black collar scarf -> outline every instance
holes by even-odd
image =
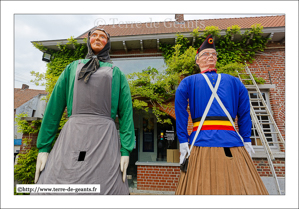
[[[111,45],[110,40],[110,36],[105,30],[101,29],[97,29],[90,31],[88,34],[87,46],[88,48],[88,53],[85,58],[86,59],[90,59],[82,68],[79,74],[78,79],[79,80],[84,78],[84,82],[87,83],[91,75],[96,72],[99,68],[100,66],[99,61],[106,62],[110,62],[109,49],[110,51]],[[94,53],[91,47],[90,42],[90,35],[96,30],[100,30],[106,33],[108,40],[108,41],[104,48],[96,55]]]

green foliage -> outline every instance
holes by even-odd
[[[37,86],[45,86],[45,83],[39,83],[42,82],[44,79],[45,81],[45,75],[46,74],[33,71],[30,71],[31,76],[33,76],[36,78],[32,80],[29,81],[35,84]]]
[[[233,35],[236,34],[240,35],[241,34],[240,31],[241,28],[237,25],[233,25],[233,26],[227,28],[227,32],[225,32],[229,35]]]
[[[220,29],[218,27],[214,26],[207,26],[203,31],[201,36],[199,31],[199,27],[193,30],[194,31],[190,34],[194,37],[195,37],[195,41],[193,47],[197,50],[205,40],[208,35],[212,34],[214,38],[217,38],[221,37],[220,34]]]
[[[263,28],[264,27],[260,25],[262,24],[255,24],[251,26],[251,33],[257,34],[257,35],[262,33]]]
[[[30,150],[26,150],[26,151],[27,152],[18,154],[18,158],[17,163],[14,167],[14,179],[22,184],[33,184],[34,182],[34,178],[36,166],[36,161],[38,153],[38,149],[36,147],[32,147]],[[41,121],[39,120],[33,121],[29,123],[25,120],[21,120],[22,117],[27,117],[27,114],[23,113],[16,115],[16,119],[15,120],[18,126],[18,132],[22,132],[24,134],[29,134],[37,133],[39,130],[41,125]],[[23,145],[28,145],[31,141],[31,139],[24,138],[22,141]],[[16,193],[15,191],[15,195],[19,195],[28,194],[30,193]]]
[[[258,51],[262,51],[265,49],[268,39],[269,38],[261,36],[263,27],[259,24],[252,25],[250,30],[245,30],[244,34],[240,34],[240,28],[237,24],[230,27],[228,27],[224,36],[220,36],[220,29],[215,26],[207,26],[203,31],[199,31],[199,27],[193,30],[192,35],[195,39],[194,45],[192,47],[197,50],[209,34],[212,34],[215,40],[215,45],[218,53],[217,68],[227,65],[227,64],[236,62],[243,63],[246,61],[250,63],[254,60],[255,53]],[[166,61],[172,57],[176,53],[175,46],[168,44],[161,44],[160,48]],[[181,45],[180,51],[179,55],[183,54],[189,46],[187,41],[181,41],[176,43]],[[234,37],[235,35],[242,36],[238,40]],[[185,40],[179,34],[181,40]],[[193,71],[189,71],[191,76],[192,72]]]
[[[20,183],[21,184],[33,184],[34,182],[36,166],[36,162],[38,153],[38,149],[36,147],[32,147],[29,151],[28,149],[25,153],[22,153],[18,154],[18,162],[14,167],[14,179]],[[29,193],[18,193],[16,192],[16,188],[14,188],[14,194],[17,195],[29,195]],[[25,144],[29,144],[31,140],[30,140],[26,138],[22,140],[24,145]]]
[[[240,28],[237,24],[227,28],[226,35],[222,36],[220,34],[220,29],[215,26],[209,26],[200,32],[198,27],[191,33],[195,39],[194,46],[190,46],[189,40],[182,35],[178,34],[177,37],[176,45],[174,45],[163,43],[160,44],[160,49],[163,53],[167,68],[164,74],[159,74],[153,67],[153,69],[149,68],[141,73],[133,73],[128,76],[131,91],[134,109],[143,109],[147,111],[150,103],[153,109],[152,109],[159,123],[166,123],[163,119],[162,113],[157,106],[161,105],[173,97],[175,91],[172,87],[172,91],[169,95],[164,89],[166,85],[168,87],[175,85],[173,81],[179,81],[182,77],[198,73],[199,69],[195,63],[195,57],[197,48],[199,47],[209,34],[213,35],[218,54],[217,68],[219,73],[225,73],[237,77],[239,72],[243,72],[244,68],[243,63],[246,61],[251,62],[254,60],[255,52],[264,50],[268,39],[261,36],[262,28],[259,24],[251,26],[251,30],[247,30],[244,34],[240,34]],[[260,84],[266,81],[253,75],[257,83]],[[241,36],[241,39],[237,40],[233,39],[235,35]],[[244,84],[250,84],[251,81],[245,81]],[[161,75],[162,80],[156,79]],[[243,78],[247,77],[242,75]]]
[[[230,63],[226,65],[218,68],[217,71],[217,73],[223,73],[231,75],[235,77],[238,77],[238,72],[241,73],[245,73],[245,69],[244,71],[245,66],[244,64],[238,63]],[[257,84],[264,84],[265,82],[265,80],[264,79],[260,77],[261,78],[256,77],[256,75],[254,74],[252,74]],[[245,80],[243,81],[245,85],[252,85],[252,81],[248,80]],[[243,79],[248,79],[251,78],[247,75],[244,75],[242,74],[239,76]]]
[[[37,133],[40,130],[41,122],[40,120],[36,120],[32,121],[29,125],[28,121],[24,120],[21,120],[22,117],[26,117],[29,115],[25,113],[21,113],[17,115],[16,114],[15,122],[16,122],[18,126],[18,130],[16,130],[20,133],[27,134],[33,133]]]
[[[237,72],[244,68],[244,65],[240,64],[246,61],[251,63],[254,59],[255,53],[258,51],[262,51],[265,49],[268,38],[262,37],[261,35],[263,27],[259,24],[252,25],[250,30],[246,30],[243,35],[241,34],[239,25],[235,25],[228,27],[224,36],[220,36],[220,29],[215,26],[207,26],[203,31],[199,31],[199,28],[194,29],[191,34],[195,39],[194,45],[186,49],[188,46],[188,42],[179,42],[181,43],[174,46],[165,44],[160,47],[164,53],[163,55],[166,61],[167,67],[166,72],[176,72],[180,73],[185,71],[184,75],[186,76],[194,74],[199,72],[199,70],[195,63],[194,58],[197,50],[209,34],[212,34],[215,40],[215,44],[218,54],[216,67],[219,73],[226,73],[237,77]],[[257,83],[265,83],[264,79],[258,78],[254,75],[253,75]],[[242,36],[238,40],[234,39],[235,35]],[[180,39],[184,40],[181,36]]]
[[[167,68],[164,72],[160,73],[154,68],[149,67],[140,73],[132,73],[127,76],[131,91],[133,107],[138,110],[139,109],[147,111],[151,108],[159,123],[172,123],[167,120],[163,119],[166,113],[162,112],[161,109],[166,108],[166,103],[174,97],[175,93],[175,87],[182,77],[194,74],[200,72],[194,61],[197,48],[199,47],[209,34],[213,35],[218,54],[217,68],[219,73],[227,73],[236,76],[242,65],[246,61],[252,64],[256,51],[264,51],[268,38],[261,36],[263,27],[259,24],[251,25],[251,30],[246,30],[242,35],[240,32],[240,27],[236,25],[228,27],[224,36],[220,35],[220,29],[215,26],[208,26],[201,32],[198,27],[191,33],[195,40],[192,47],[188,39],[181,34],[177,34],[176,45],[174,46],[170,44],[160,43],[160,49],[163,53]],[[49,92],[47,99],[49,99],[52,91],[59,76],[68,64],[76,60],[84,58],[87,53],[87,48],[86,44],[80,45],[72,36],[66,45],[58,43],[59,51],[50,50],[38,43],[33,44],[35,47],[43,51],[46,51],[52,54],[51,61],[47,65],[47,70],[45,74],[37,73],[33,71],[30,73],[36,78],[31,81],[37,84],[46,86],[46,91]],[[262,78],[258,78],[253,74],[257,83],[261,83],[265,82]],[[62,128],[67,119],[62,119],[60,128]],[[242,38],[237,39],[233,38],[237,35]],[[47,82],[42,83],[43,79]]]
[[[141,72],[137,72],[133,73],[127,75],[127,77],[131,92],[133,107],[137,110],[144,110],[149,113],[149,108],[151,108],[153,113],[156,117],[158,123],[170,123],[172,122],[168,119],[163,118],[168,114],[160,110],[170,106],[164,103],[174,98],[175,92],[175,87],[178,83],[182,74],[174,72],[171,74],[166,74],[166,72],[160,72],[154,68],[149,67]]]
[[[196,49],[195,49],[191,46],[186,50],[182,53],[181,51],[182,45],[178,44],[174,46],[174,50],[175,50],[172,56],[167,60],[166,61],[167,68],[166,70],[167,74],[178,73],[180,73],[184,75],[191,75],[199,72],[199,68],[197,66],[195,62]]]
[[[238,72],[242,72],[244,69],[245,65],[240,63],[230,63],[224,66],[222,66],[217,69],[217,73],[223,73],[231,75],[235,77],[239,76],[238,75]]]
[[[38,153],[38,149],[36,147],[32,147],[31,149],[24,153],[22,153],[18,154],[18,162],[14,167],[14,178],[22,184],[32,184],[34,183],[34,179],[36,167],[36,161]],[[28,139],[23,139],[23,143],[28,144],[26,143],[30,143],[30,140]]]
[[[22,113],[15,115],[15,122],[16,122],[18,127],[17,128],[17,132],[19,133],[23,133],[23,130],[27,128],[26,126],[25,128],[26,125],[23,120],[20,119],[23,117],[27,117],[28,115],[28,113]],[[28,123],[27,124],[28,126]]]
[[[221,30],[216,26],[207,26],[204,30],[204,35],[203,33],[204,37],[202,38],[204,38],[211,34],[212,36],[213,34],[213,37],[219,38],[220,36],[220,32]]]
[[[36,78],[30,81],[38,85],[44,85],[46,86],[45,90],[48,92],[47,99],[49,99],[55,85],[60,75],[66,67],[67,65],[76,60],[80,59],[84,59],[87,53],[87,48],[86,44],[80,44],[72,37],[70,37],[65,45],[60,44],[62,43],[57,43],[59,50],[54,50],[48,49],[39,43],[33,43],[36,48],[42,51],[47,52],[51,54],[51,62],[47,63],[47,69],[46,73],[40,73],[32,71],[30,72],[32,76]],[[83,41],[86,42],[86,39]]]
[[[173,45],[168,44],[164,43],[160,43],[160,45],[159,49],[162,50],[163,54],[165,60],[167,60],[172,57],[172,56],[175,51],[175,49]],[[185,37],[183,35],[177,34],[176,45],[180,45],[179,53],[180,55],[184,53],[187,48],[188,48],[189,40]]]

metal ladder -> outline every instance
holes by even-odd
[[[278,149],[285,148],[285,142],[271,113],[255,81],[253,76],[250,71],[248,67],[245,62],[245,73],[238,72],[238,76],[240,80],[245,86],[247,88],[252,88],[256,90],[254,91],[248,90],[250,100],[250,113],[253,125],[259,136],[265,151],[269,165],[271,171],[274,178],[277,190],[280,195],[283,192],[280,188],[277,176],[274,167],[273,162],[275,159],[274,155],[277,152],[273,152],[269,144],[275,145],[276,144],[278,145]],[[254,99],[250,97],[252,93],[257,95],[257,98]],[[247,85],[242,82],[251,81],[252,85]],[[267,116],[270,120],[262,120],[262,116]],[[277,141],[274,143],[272,135],[276,135]],[[255,110],[259,110],[266,113],[256,113]],[[262,127],[265,125],[269,126],[269,128]],[[272,141],[268,141],[268,139],[272,138]],[[257,104],[259,105],[253,105],[252,103]],[[272,124],[273,130],[271,127]],[[270,137],[267,135],[271,135]],[[270,130],[268,131],[265,130]]]

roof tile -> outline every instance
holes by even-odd
[[[255,17],[233,18],[214,19],[198,20],[185,20],[185,27],[181,24],[175,24],[175,21],[161,22],[152,22],[142,23],[138,25],[136,24],[116,24],[106,25],[102,27],[112,36],[130,36],[137,35],[160,34],[167,33],[188,32],[192,32],[194,28],[202,26],[218,26],[222,30],[226,29],[233,25],[239,25],[242,29],[249,28],[254,24],[257,23],[261,24],[264,28],[271,27],[285,27],[285,15],[278,16],[267,16]],[[83,38],[87,37],[88,31],[81,35],[77,38]],[[93,27],[91,30],[96,27]]]
[[[36,96],[40,94],[48,95],[46,94],[48,94],[45,90],[41,90],[27,89],[14,88],[14,109],[15,109],[21,106],[21,105],[25,103]]]

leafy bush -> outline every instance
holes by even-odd
[[[174,53],[170,58],[166,60],[167,69],[166,70],[167,74],[180,73],[184,74],[185,75],[191,75],[199,72],[199,68],[197,66],[195,62],[196,49],[190,46],[189,48],[182,53],[181,52],[182,45],[177,44],[174,48]]]
[[[25,120],[21,120],[22,117],[27,117],[28,115],[24,113],[19,113],[21,114],[16,115],[15,122],[16,120],[18,127],[17,125],[18,129],[17,131],[24,134],[37,133],[40,129],[41,124],[41,120],[35,120],[29,123],[29,122]]]
[[[22,184],[33,184],[34,182],[34,178],[36,167],[36,161],[38,153],[38,149],[35,147],[33,147],[25,153],[20,153],[19,155],[17,164],[14,167],[14,176],[16,181],[22,182]],[[30,142],[28,139],[23,139],[26,144]]]
[[[14,179],[22,184],[33,184],[34,182],[35,173],[36,167],[36,161],[38,153],[38,149],[36,147],[32,147],[29,151],[28,149],[27,152],[18,154],[18,159],[17,163],[14,167]],[[30,140],[28,139],[23,139],[23,143],[26,143],[24,144],[30,143]],[[16,191],[15,190],[15,195],[28,194],[30,193],[16,193]]]
[[[235,77],[238,77],[238,72],[241,73],[245,73],[244,67],[246,66],[240,63],[230,63],[226,65],[218,68],[217,71],[217,73],[223,73],[231,75]],[[256,83],[259,84],[264,84],[265,82],[264,78],[258,77],[254,74],[252,74]],[[244,80],[244,85],[251,85],[253,84],[252,81],[248,80]],[[243,79],[248,79],[250,78],[249,75],[245,75],[241,74],[240,77]]]
[[[188,47],[192,47],[197,50],[209,34],[212,34],[215,40],[215,44],[218,54],[217,67],[223,66],[232,63],[236,62],[243,63],[246,61],[250,63],[254,60],[255,53],[258,51],[262,51],[264,50],[269,39],[261,35],[263,27],[261,24],[255,24],[251,26],[251,29],[247,30],[241,35],[240,29],[241,29],[238,25],[234,25],[226,29],[226,34],[222,36],[220,34],[220,29],[215,26],[207,26],[203,31],[199,31],[199,28],[194,29],[191,34],[195,39],[193,46],[188,42],[186,38],[179,34],[177,40],[177,45],[181,45],[181,47],[179,55],[183,54]],[[166,61],[169,59],[176,53],[175,47],[170,44],[161,44],[160,48]],[[238,40],[234,39],[235,34],[242,37]]]
[[[133,107],[137,110],[144,110],[148,113],[150,106],[152,109],[152,113],[157,117],[157,122],[162,123],[167,123],[171,124],[170,119],[165,119],[162,117],[168,114],[160,110],[168,107],[165,103],[174,97],[175,93],[175,87],[178,83],[180,79],[181,73],[173,72],[172,74],[168,74],[165,72],[160,72],[154,68],[149,67],[141,72],[137,72],[133,73],[127,75],[127,77],[131,92]]]
[[[86,44],[80,44],[72,37],[70,37],[65,45],[60,44],[62,43],[57,43],[57,45],[60,50],[52,50],[45,47],[40,43],[33,43],[34,47],[42,51],[47,52],[51,54],[51,62],[47,63],[47,69],[46,73],[41,74],[37,72],[32,71],[30,72],[32,76],[36,78],[30,81],[38,85],[44,85],[46,86],[45,90],[48,92],[47,99],[49,99],[51,94],[58,79],[60,75],[66,67],[67,65],[76,60],[80,59],[84,59],[87,53],[87,48]],[[84,42],[88,41],[84,38]]]

